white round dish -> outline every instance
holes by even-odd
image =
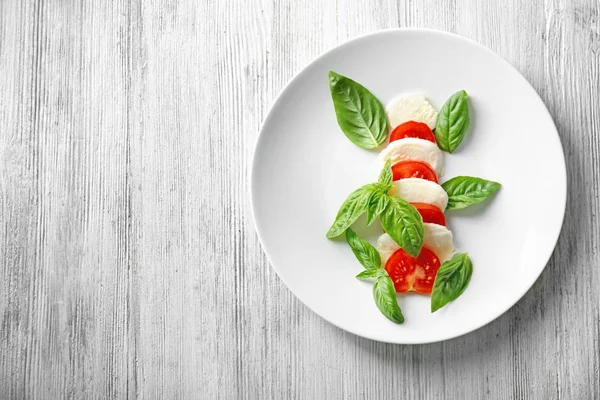
[[[396,29],[382,31],[349,41],[323,54],[292,79],[276,100],[262,126],[254,153],[251,176],[251,198],[255,226],[267,257],[282,280],[301,301],[323,318],[349,332],[378,341],[407,344],[436,342],[468,333],[492,321],[513,306],[535,282],[548,262],[561,230],[566,201],[566,168],[560,140],[550,114],[533,88],[512,66],[490,50],[472,41],[452,34],[422,29]],[[349,193],[363,184],[376,180],[377,172],[372,167],[379,153],[358,148],[346,138],[337,124],[328,84],[328,70],[333,70],[366,86],[385,104],[400,93],[423,92],[438,110],[452,93],[464,88],[470,95],[471,126],[460,148],[452,155],[445,154],[443,181],[457,175],[477,176],[500,182],[504,186],[493,198],[469,209],[446,212],[446,216],[458,250],[469,253],[475,268],[469,287],[457,300],[432,315],[429,310],[430,297],[415,294],[399,295],[398,300],[406,320],[402,325],[393,324],[378,311],[372,297],[372,282],[358,281],[354,276],[363,269],[343,240],[327,240],[325,235],[340,205]],[[372,239],[382,232],[377,223],[360,233]]]

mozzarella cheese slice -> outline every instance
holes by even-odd
[[[416,138],[404,138],[392,142],[380,153],[379,157],[382,167],[389,158],[392,165],[400,161],[408,160],[425,162],[433,168],[439,178],[443,171],[443,154],[436,144],[427,140]]]
[[[424,223],[424,242],[423,246],[433,251],[438,257],[442,263],[452,258],[456,250],[453,243],[453,235],[451,231],[444,226],[431,223]]]
[[[424,242],[423,247],[430,249],[437,255],[441,264],[452,258],[456,250],[453,243],[453,235],[445,226],[428,223],[424,223]],[[386,232],[377,239],[376,247],[381,257],[383,266],[394,252],[400,248]]]
[[[384,232],[377,240],[376,247],[381,257],[382,265],[385,266],[385,264],[394,252],[400,248],[388,234]]]
[[[433,205],[444,211],[448,202],[448,196],[444,189],[438,184],[431,181],[418,178],[407,178],[396,181],[394,181],[388,194],[400,197],[410,203],[417,202],[425,203]]]
[[[408,121],[413,121],[425,123],[433,130],[435,127],[438,113],[434,107],[429,102],[423,94],[416,93],[414,94],[408,94],[399,96],[391,101],[386,108],[387,115],[392,129],[401,124]]]

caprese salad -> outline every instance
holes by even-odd
[[[373,293],[376,305],[387,318],[396,323],[402,323],[404,319],[395,295],[411,291],[431,296],[431,313],[436,311],[461,295],[469,284],[472,272],[472,263],[467,253],[459,253],[453,244],[453,234],[446,226],[444,211],[463,208],[483,201],[501,187],[499,183],[475,177],[459,176],[440,184],[443,171],[443,152],[454,152],[462,141],[470,125],[467,92],[460,91],[452,95],[438,112],[422,93],[404,94],[397,97],[385,107],[369,90],[351,79],[330,71],[329,82],[337,120],[342,132],[354,143],[366,149],[377,149],[388,143],[378,155],[382,169],[377,181],[360,188],[351,193],[341,206],[326,237],[333,238],[344,234],[351,249],[365,269],[356,276],[360,279],[374,279]],[[379,218],[384,232],[378,239],[375,246],[356,234],[350,226],[365,212],[368,225]]]

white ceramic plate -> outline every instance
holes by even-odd
[[[513,67],[487,48],[459,36],[435,31],[415,29],[397,29],[379,32],[349,41],[322,55],[297,75],[279,95],[263,124],[255,150],[251,178],[252,205],[256,229],[269,260],[283,281],[300,300],[320,316],[341,328],[358,335],[385,342],[411,344],[441,341],[473,331],[498,317],[518,301],[534,283],[548,262],[560,232],[566,203],[566,171],[562,147],[550,114],[532,87]],[[372,283],[357,280],[354,276],[362,269],[345,242],[326,240],[325,235],[345,197],[354,189],[377,178],[372,166],[377,153],[356,147],[344,136],[337,124],[328,85],[329,69],[350,77],[368,88],[385,104],[401,92],[423,92],[438,109],[452,93],[464,88],[470,95],[471,129],[457,152],[446,156],[443,181],[457,175],[477,176],[501,182],[503,186],[494,198],[470,209],[445,213],[458,250],[470,253],[475,268],[470,285],[461,297],[434,314],[429,313],[430,297],[413,294],[397,296],[406,321],[402,326],[388,321],[377,309],[372,297]],[[380,232],[361,230],[362,234],[374,239]]]

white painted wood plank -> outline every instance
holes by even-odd
[[[85,394],[107,397],[122,397],[131,391],[134,358],[132,354],[134,332],[130,323],[130,261],[127,152],[128,84],[126,33],[122,28],[127,22],[124,3],[77,7],[59,2],[2,2],[1,78],[2,130],[2,270],[0,300],[3,318],[0,357],[2,361],[1,398],[58,398],[60,394],[77,398]]]

